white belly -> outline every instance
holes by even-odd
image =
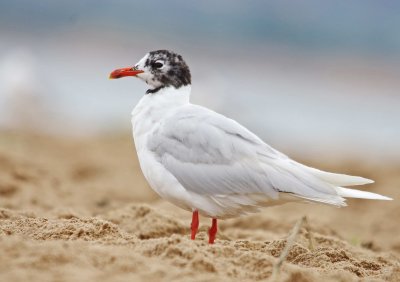
[[[243,214],[245,211],[238,205],[228,197],[219,198],[218,196],[212,197],[213,196],[199,194],[186,190],[174,176],[157,160],[152,152],[147,149],[147,135],[134,135],[134,138],[139,161],[142,171],[151,188],[164,199],[183,209],[190,211],[198,210],[201,215],[214,218],[225,218],[234,217]]]
[[[207,217],[224,219],[227,218],[236,217],[251,212],[259,211],[255,206],[242,206],[236,202],[250,201],[249,200],[246,195],[238,195],[232,196],[216,195],[212,196],[199,194],[192,192],[186,190],[179,182],[161,163],[157,161],[152,152],[142,148],[141,150],[137,150],[139,160],[142,171],[151,188],[163,198],[183,209],[190,211],[198,210],[200,214]]]
[[[142,147],[141,149],[137,151],[141,169],[151,188],[158,194],[163,198],[180,207],[186,210],[191,211],[195,209],[192,204],[190,198],[191,198],[189,194],[186,190],[170,172],[165,169],[163,165],[158,162],[154,157],[152,153]]]

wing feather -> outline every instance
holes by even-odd
[[[167,170],[173,174],[185,189],[198,194],[214,196],[227,195],[264,194],[267,198],[277,199],[280,192],[290,193],[295,196],[309,200],[344,206],[344,200],[338,194],[334,186],[313,175],[310,171],[304,169],[295,162],[266,144],[255,135],[235,121],[202,107],[193,105],[186,105],[161,122],[160,126],[150,135],[148,147]]]

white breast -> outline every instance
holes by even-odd
[[[147,149],[148,139],[152,132],[158,129],[164,119],[169,115],[173,114],[175,110],[181,106],[189,103],[190,87],[189,85],[178,90],[169,88],[162,89],[154,94],[147,94],[142,98],[132,112],[132,117],[133,135],[138,157],[142,171],[151,188],[162,197],[180,207],[189,211],[193,210],[192,197],[177,180],[171,173],[166,170],[162,164],[157,161],[153,153]]]

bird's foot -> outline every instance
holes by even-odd
[[[192,215],[191,230],[191,240],[195,240],[196,235],[198,230],[199,224],[199,217],[198,212],[199,211],[195,210]]]
[[[217,219],[213,218],[212,220],[212,224],[210,229],[209,230],[209,244],[214,244],[214,243],[216,236],[218,228],[217,227]]]

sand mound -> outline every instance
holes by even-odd
[[[338,209],[317,205],[288,205],[266,209],[261,213],[245,217],[220,222],[220,232],[214,245],[208,245],[207,240],[208,219],[201,218],[201,227],[196,242],[189,239],[190,214],[157,199],[141,178],[129,138],[82,141],[63,141],[41,137],[25,136],[29,142],[14,142],[18,137],[7,135],[0,147],[0,281],[237,281],[266,281],[271,275],[273,267],[286,244],[286,239],[295,222],[303,215],[308,216],[316,245],[314,250],[309,250],[305,230],[301,231],[283,266],[279,281],[400,281],[400,239],[397,235],[400,231],[397,221],[400,210],[398,203],[350,200],[348,209]],[[400,184],[400,178],[393,167],[377,172],[375,165],[363,163],[360,174],[374,178],[381,185],[371,186],[370,190],[395,196],[399,194],[396,185]],[[369,166],[374,167],[372,177]],[[335,170],[346,172],[346,168]]]
[[[124,208],[111,211],[103,216],[104,218],[116,224],[126,232],[135,234],[140,239],[146,239],[164,237],[168,237],[174,234],[179,234],[184,235],[189,232],[189,228],[185,227],[182,223],[171,216],[164,215],[145,205],[130,205]]]
[[[1,231],[6,235],[17,235],[36,240],[80,240],[100,242],[105,243],[109,242],[115,244],[119,242],[128,243],[134,243],[137,238],[122,231],[115,225],[107,221],[97,218],[79,218],[70,214],[63,214],[56,218],[45,218],[37,217],[32,214],[23,214],[4,209],[0,209]]]

